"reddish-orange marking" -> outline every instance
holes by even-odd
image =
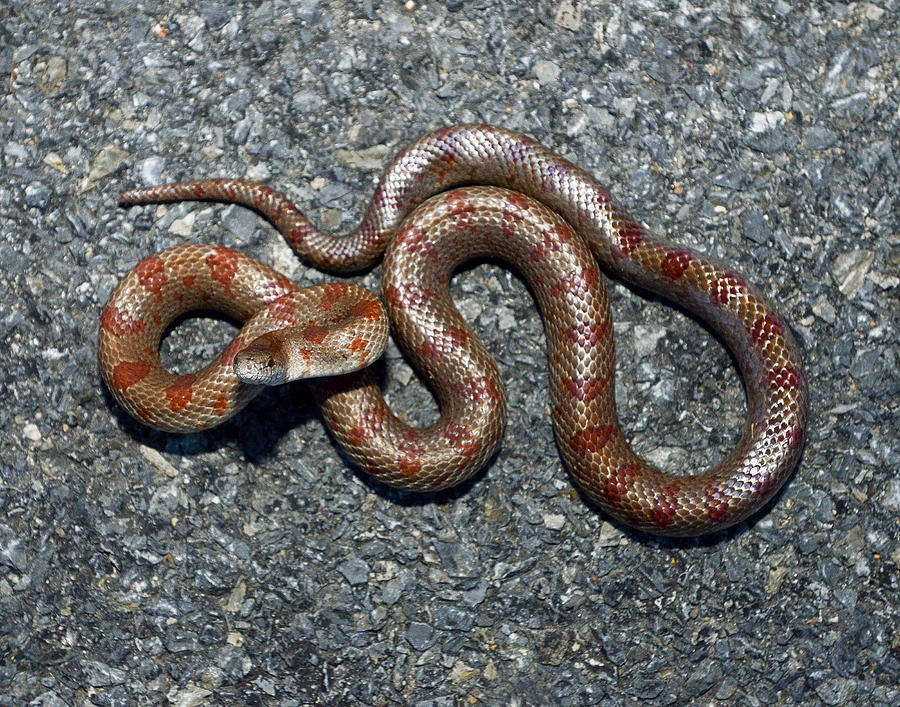
[[[262,211],[265,204],[269,199],[273,191],[268,187],[260,185],[254,193],[253,200],[254,205],[258,210]]]
[[[124,392],[131,386],[135,384],[145,377],[149,373],[151,366],[147,361],[139,360],[140,361],[122,362],[114,367],[112,374],[112,383],[113,387],[120,391]]]
[[[486,399],[495,401],[501,399],[501,394],[494,381],[490,377],[484,376],[480,376],[472,378],[466,378],[454,384],[454,390],[462,397],[473,402],[478,402]]]
[[[182,277],[182,282],[185,289],[191,289],[193,286],[196,279],[196,275],[186,275]]]
[[[438,253],[434,243],[431,238],[427,236],[424,228],[418,225],[412,225],[405,228],[398,234],[397,239],[398,245],[402,245],[410,255],[417,255],[434,263],[439,263],[439,258]]]
[[[154,294],[159,294],[166,283],[166,279],[165,267],[162,260],[159,256],[155,255],[142,261],[135,266],[134,270],[143,289]]]
[[[110,333],[116,336],[133,335],[144,331],[144,322],[138,319],[133,318],[125,311],[112,306],[107,306],[103,311],[101,317],[101,329]]]
[[[311,230],[309,225],[305,223],[297,223],[286,235],[286,236],[290,243],[294,245],[301,245]]]
[[[584,350],[588,350],[602,342],[609,334],[609,323],[601,323],[580,324],[574,327],[569,328],[565,333],[566,338],[575,345]]]
[[[527,212],[530,208],[533,202],[523,194],[514,191],[508,193],[505,200],[507,205],[504,209],[504,214],[510,212],[508,206],[512,206],[519,212]]]
[[[771,429],[771,436],[774,440],[783,442],[789,446],[795,446],[801,442],[803,433],[802,429],[783,420]]]
[[[191,401],[193,394],[193,384],[197,377],[193,374],[187,374],[178,377],[172,384],[165,389],[165,394],[168,406],[171,410],[176,411],[184,409]]]
[[[445,199],[445,203],[451,216],[458,218],[469,217],[474,211],[474,207],[467,198],[464,192],[460,191],[454,191],[449,193]]]
[[[747,282],[740,276],[734,273],[730,273],[717,278],[713,283],[711,289],[711,299],[715,302],[723,306],[727,306],[733,297],[745,292],[747,288]]]
[[[679,505],[679,492],[682,482],[676,479],[663,488],[658,496],[655,497],[651,515],[655,522],[661,527],[665,527],[669,525],[676,516]]]
[[[563,384],[566,388],[571,398],[581,402],[589,402],[598,397],[602,396],[608,390],[609,380],[596,377],[581,377],[576,379],[566,378],[563,380]]]
[[[525,196],[517,193],[511,193],[506,199],[501,217],[501,232],[505,238],[512,238],[518,230],[522,222],[529,207],[529,202]]]
[[[283,274],[277,273],[270,287],[275,293],[287,294],[296,291],[297,287],[293,281]]]
[[[290,298],[278,298],[270,303],[267,308],[268,312],[274,322],[278,324],[280,328],[284,328],[298,324],[293,302]]]
[[[551,289],[551,295],[556,298],[563,298],[569,293],[581,299],[585,298],[589,289],[595,286],[599,275],[597,269],[593,268],[588,269],[575,272],[556,282]]]
[[[454,134],[452,129],[448,128],[444,128],[436,131],[435,136],[441,143],[442,148],[440,152],[440,159],[449,166],[455,165],[458,151],[456,144],[457,137]]]
[[[691,255],[688,251],[680,250],[673,250],[666,253],[666,259],[663,265],[663,270],[665,274],[669,279],[674,280],[680,279],[688,267],[692,259]]]
[[[365,354],[368,350],[368,343],[362,336],[356,336],[348,343],[348,349],[356,353],[360,353]]]
[[[332,308],[336,302],[346,295],[350,288],[348,283],[335,282],[325,285],[322,289],[322,296],[319,302],[319,306],[321,310],[326,311]]]
[[[373,407],[364,411],[356,425],[349,431],[348,435],[350,443],[354,445],[360,445],[378,436],[382,432],[384,421],[384,409]]]
[[[638,463],[633,463],[617,469],[606,479],[603,489],[603,495],[610,503],[615,504],[622,500],[630,490],[641,473],[641,467]]]
[[[561,227],[556,226],[546,230],[541,233],[540,240],[531,251],[529,257],[532,262],[536,262],[545,258],[549,253],[559,251],[568,240],[570,231]]]
[[[379,303],[373,300],[360,300],[349,309],[349,315],[362,318],[369,321],[377,321],[382,318],[383,312]]]
[[[449,423],[444,431],[443,436],[454,450],[462,456],[466,458],[470,458],[476,455],[480,451],[481,447],[477,439],[468,429],[461,425],[454,423]]]
[[[284,202],[279,198],[275,203],[274,207],[270,210],[268,215],[272,222],[277,224],[281,222],[284,214]]]
[[[802,373],[796,367],[785,367],[775,370],[769,371],[767,375],[767,381],[770,389],[778,389],[782,388],[795,389],[801,385],[802,381]]]
[[[303,339],[315,345],[321,344],[327,337],[330,332],[330,328],[315,324],[308,324],[301,332]]]
[[[226,414],[228,410],[229,406],[229,401],[226,395],[222,395],[215,400],[213,404],[213,413],[220,417]]]
[[[438,358],[446,356],[451,356],[468,342],[469,336],[465,329],[455,327],[448,327],[437,332],[431,341],[427,341],[421,346],[420,351],[424,357],[433,358]]]
[[[237,271],[239,259],[237,252],[229,248],[218,246],[207,257],[206,261],[212,278],[221,284],[223,288],[227,291]]]
[[[783,335],[783,328],[779,318],[770,314],[762,316],[754,322],[750,329],[750,335],[752,340],[757,346],[761,346],[774,337]]]
[[[400,447],[401,456],[398,460],[398,467],[401,474],[408,477],[415,477],[421,469],[422,463],[422,456],[425,451],[420,434],[417,430],[408,430]]]
[[[616,428],[612,425],[602,425],[581,430],[572,437],[569,441],[569,445],[576,454],[582,456],[602,450],[609,440],[616,432]]]
[[[385,296],[390,305],[396,307],[417,307],[422,305],[433,298],[433,294],[428,290],[418,285],[408,284],[400,287],[390,286],[385,290]]]
[[[729,508],[727,495],[720,486],[718,482],[714,481],[707,484],[704,490],[705,506],[710,519],[714,521],[720,521],[728,514]]]
[[[625,255],[630,255],[641,243],[646,238],[642,228],[636,225],[623,228],[618,234],[619,246],[620,251]]]

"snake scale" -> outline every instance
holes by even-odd
[[[558,447],[578,485],[604,512],[630,526],[659,535],[686,536],[712,532],[737,523],[764,505],[787,479],[799,459],[805,439],[808,393],[799,350],[784,319],[743,275],[694,251],[653,237],[621,208],[593,177],[528,137],[493,126],[463,125],[439,129],[404,148],[385,170],[359,228],[345,237],[319,233],[287,198],[265,186],[243,180],[211,179],[132,190],[120,197],[123,205],[200,199],[243,204],[268,217],[302,258],[326,270],[351,271],[367,268],[383,256],[383,299],[396,337],[435,394],[440,408],[440,420],[426,429],[411,428],[390,410],[366,365],[381,354],[387,331],[380,302],[361,288],[341,282],[302,290],[271,268],[226,247],[207,245],[177,246],[140,262],[115,289],[101,317],[99,352],[101,371],[114,397],[135,417],[161,430],[185,432],[208,428],[230,417],[265,385],[308,376],[324,376],[309,385],[334,438],[359,467],[386,484],[404,489],[434,491],[456,485],[480,469],[499,447],[506,418],[505,392],[495,364],[450,300],[448,284],[455,269],[468,259],[488,257],[504,260],[518,270],[532,289],[544,320],[551,376],[551,415]],[[668,476],[636,457],[619,429],[613,394],[613,342],[607,298],[597,263],[608,272],[682,306],[709,325],[733,353],[744,382],[749,408],[742,435],[734,450],[712,469],[690,476]],[[246,324],[225,351],[201,371],[176,377],[161,366],[157,352],[161,336],[175,317],[197,308],[218,309]]]

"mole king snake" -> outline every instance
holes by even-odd
[[[565,462],[583,491],[613,518],[649,533],[674,536],[700,535],[730,526],[759,509],[781,486],[799,459],[805,436],[808,391],[797,346],[783,318],[744,277],[694,251],[654,238],[613,201],[607,190],[585,172],[528,137],[491,126],[467,125],[439,129],[401,150],[384,173],[360,226],[347,237],[320,234],[286,197],[265,186],[242,180],[212,179],[138,189],[122,194],[122,205],[200,199],[244,204],[270,219],[301,257],[329,271],[354,271],[373,265],[384,252],[383,295],[395,335],[435,394],[440,408],[440,420],[424,430],[409,427],[391,412],[371,374],[364,370],[315,381],[311,387],[334,438],[358,466],[389,486],[432,492],[456,485],[480,469],[499,447],[505,421],[505,391],[494,363],[450,300],[448,282],[458,265],[473,258],[499,258],[513,265],[530,285],[543,315],[551,374],[550,395],[555,436]],[[115,289],[102,315],[99,348],[100,366],[111,393],[131,413],[153,427],[178,433],[208,428],[230,417],[268,382],[339,373],[364,366],[380,355],[387,334],[378,300],[346,282],[302,290],[281,274],[227,247],[188,245],[169,249],[140,262]],[[727,458],[703,474],[672,477],[651,467],[634,454],[618,427],[613,394],[613,341],[608,304],[597,261],[609,272],[682,306],[706,322],[732,351],[744,380],[749,410],[740,441]],[[161,335],[176,315],[195,308],[220,309],[247,324],[217,359],[197,374],[174,376],[160,366],[157,351]],[[317,367],[323,357],[339,361],[334,371]]]

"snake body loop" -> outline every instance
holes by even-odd
[[[379,389],[365,370],[318,380],[312,388],[335,439],[363,469],[392,486],[425,491],[451,487],[477,471],[498,448],[505,419],[505,394],[493,361],[450,302],[447,285],[454,268],[471,257],[498,257],[516,267],[530,284],[543,314],[551,373],[551,409],[557,444],[580,488],[608,514],[633,527],[661,535],[698,535],[730,526],[759,509],[786,481],[803,448],[807,409],[806,381],[797,347],[784,320],[756,289],[734,270],[689,249],[654,238],[613,201],[608,192],[589,175],[529,138],[491,126],[457,126],[436,131],[398,153],[381,180],[360,226],[346,238],[318,233],[287,198],[264,186],[240,180],[204,180],[135,190],[122,195],[122,204],[191,200],[231,201],[255,208],[276,225],[300,256],[325,269],[346,271],[368,267],[384,253],[383,292],[395,335],[433,388],[442,413],[437,423],[423,430],[409,427],[390,411]],[[377,305],[360,293],[339,293],[356,299],[346,305],[350,323],[332,327],[329,312],[338,292],[305,296],[282,276],[236,252],[211,246],[183,246],[146,259],[129,274],[110,299],[101,321],[99,357],[107,384],[126,409],[153,426],[177,432],[208,427],[235,413],[258,388],[239,380],[277,381],[321,359],[311,375],[321,375],[330,351],[340,362],[335,375],[360,367],[378,355],[384,339],[345,329],[361,318],[383,333]],[[597,263],[609,272],[689,309],[716,331],[734,354],[747,391],[748,415],[740,441],[724,461],[704,473],[674,478],[651,467],[633,453],[618,427],[613,396],[613,347],[608,306]],[[235,342],[201,374],[174,379],[152,360],[161,334],[176,309],[217,306],[248,322]],[[252,271],[253,287],[239,283],[238,272]],[[349,341],[354,355],[339,348]],[[462,184],[486,185],[452,190]]]

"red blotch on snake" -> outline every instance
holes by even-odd
[[[481,450],[481,446],[477,439],[468,429],[461,425],[454,423],[449,423],[443,433],[444,437],[452,448],[463,457],[470,458],[474,456]]]
[[[690,252],[683,250],[673,250],[667,252],[665,261],[663,265],[663,271],[668,279],[675,280],[681,278],[688,267],[692,259]]]
[[[331,309],[338,301],[346,295],[350,288],[347,283],[328,283],[323,289],[323,295],[319,303],[320,308],[324,311]]]
[[[767,314],[755,321],[750,329],[750,337],[757,346],[762,346],[771,339],[777,336],[782,336],[783,332],[783,328],[781,322],[773,315]]]
[[[633,463],[616,469],[608,476],[603,487],[603,495],[611,504],[618,504],[627,494],[631,489],[636,481],[641,475],[644,472],[639,464]]]
[[[454,327],[447,327],[435,330],[433,338],[429,341],[424,342],[420,347],[420,352],[423,357],[430,358],[452,357],[455,353],[467,343],[469,339],[469,335],[465,329]]]
[[[599,344],[606,339],[609,334],[610,328],[608,323],[592,323],[580,324],[566,330],[565,337],[574,345],[584,350],[588,350]]]
[[[401,474],[410,477],[415,477],[421,469],[422,463],[422,457],[425,452],[425,448],[418,430],[411,429],[406,432],[404,440],[400,443],[400,451],[401,455],[398,466]]]
[[[216,399],[213,405],[213,410],[214,414],[219,415],[224,415],[227,411],[230,405],[229,400],[224,394]]]
[[[549,253],[559,251],[569,239],[568,234],[569,230],[556,227],[555,228],[544,230],[541,234],[541,240],[530,253],[529,258],[532,262],[537,262],[547,257]]]
[[[108,306],[104,308],[101,317],[101,328],[116,336],[121,336],[138,334],[144,330],[144,322],[133,317],[125,311],[112,306]]]
[[[785,367],[772,370],[767,373],[767,382],[770,390],[794,389],[798,389],[803,379],[803,374],[799,369],[792,367]]]
[[[149,373],[151,366],[147,361],[137,361],[123,362],[116,365],[112,373],[112,384],[118,391],[124,391],[144,378]]]
[[[612,425],[600,425],[602,426],[588,427],[576,433],[569,441],[570,448],[577,454],[582,457],[600,451],[616,433],[616,428]]]
[[[623,255],[629,255],[645,240],[646,236],[643,230],[638,225],[624,227],[618,234],[618,239],[619,249]]]
[[[290,299],[278,298],[271,302],[267,307],[268,313],[272,320],[280,328],[285,328],[293,326],[297,324],[297,315],[293,303]]]
[[[572,273],[564,279],[557,282],[551,289],[550,293],[553,298],[562,298],[568,295],[581,299],[585,298],[587,294],[596,284],[599,274],[595,268],[587,268],[587,269],[576,271]]]
[[[713,281],[710,294],[712,302],[724,307],[729,305],[735,297],[741,297],[747,292],[747,282],[740,276],[734,273],[730,273],[720,277]]]
[[[321,344],[328,336],[331,330],[327,327],[314,324],[309,324],[302,330],[301,335],[303,339],[315,345]]]
[[[196,379],[196,375],[192,374],[187,374],[178,377],[172,384],[165,389],[165,395],[167,402],[169,408],[174,411],[178,411],[183,409],[189,405],[193,396],[193,384]]]
[[[660,492],[655,498],[651,515],[656,523],[663,527],[667,527],[674,519],[677,513],[679,506],[679,493],[681,486],[681,481],[676,479],[662,488]]]
[[[358,446],[377,437],[382,431],[384,424],[384,410],[374,407],[370,407],[364,411],[356,424],[349,430],[348,435],[351,443]]]
[[[568,378],[564,378],[562,382],[570,397],[580,402],[589,402],[605,393],[609,386],[608,380],[596,377],[581,377],[576,379]]]
[[[463,398],[472,402],[478,402],[486,400],[498,400],[502,398],[501,393],[492,379],[485,376],[466,378],[460,381],[453,386],[453,390]]]
[[[363,354],[358,358],[363,359],[368,351],[368,343],[364,338],[357,336],[350,341],[348,345],[348,350],[358,354]]]
[[[207,257],[207,263],[212,278],[221,284],[224,289],[228,292],[232,280],[237,272],[238,257],[235,251],[224,247],[217,247]]]
[[[712,520],[719,521],[724,519],[728,512],[729,508],[728,498],[717,481],[713,481],[706,486],[704,490],[705,508],[707,513]]]
[[[416,307],[421,306],[434,298],[433,293],[429,290],[418,285],[410,284],[401,287],[391,286],[386,289],[385,293],[385,297],[392,306],[397,308]]]
[[[348,314],[353,317],[357,317],[373,321],[378,321],[382,315],[382,309],[375,301],[358,301],[348,310]]]
[[[137,264],[134,269],[142,286],[145,290],[154,294],[159,294],[165,285],[167,280],[164,265],[161,259],[157,256],[152,256]]]

